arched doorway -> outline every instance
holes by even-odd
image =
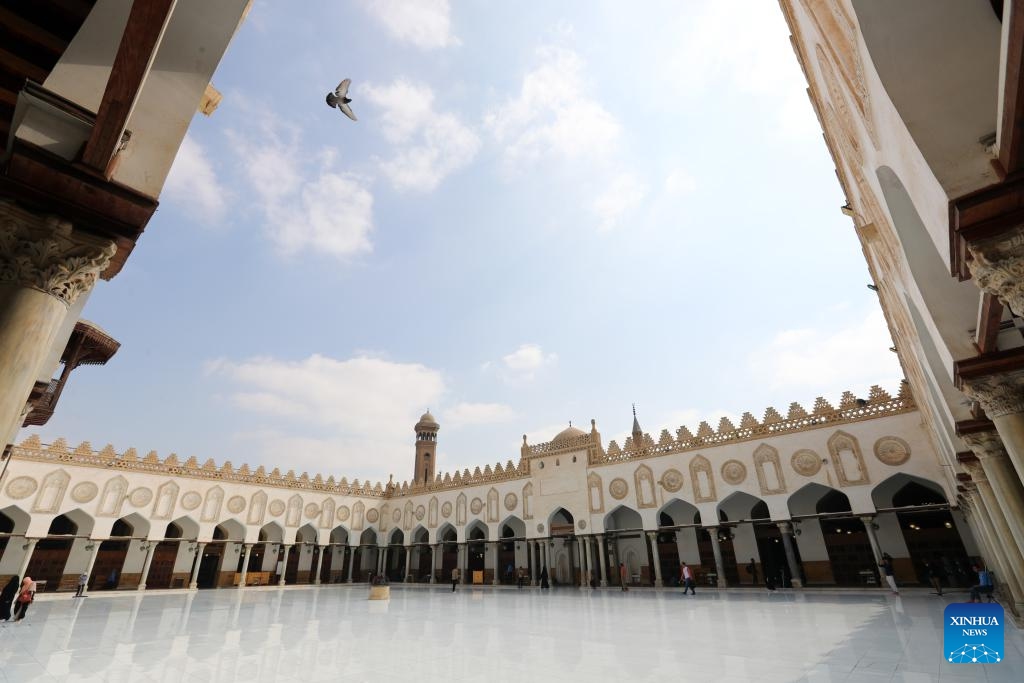
[[[22,547],[30,519],[29,515],[19,507],[11,505],[0,511],[0,573],[7,575],[12,575],[20,569],[24,554]]]
[[[509,517],[500,524],[500,536],[502,540],[499,544],[498,559],[498,567],[500,571],[500,582],[504,584],[516,584],[516,576],[520,567],[526,568],[526,553],[524,548],[526,532],[525,522],[514,515]]]
[[[281,565],[283,550],[283,529],[277,522],[270,522],[261,526],[258,536],[258,543],[253,549],[253,554],[261,558],[255,563],[250,563],[249,572],[255,572],[257,576],[251,579],[247,576],[247,582],[260,582],[256,585],[271,585],[279,583],[282,569]],[[259,552],[255,553],[258,547]]]
[[[406,549],[404,545],[405,534],[400,529],[394,528],[389,537],[387,557],[387,566],[384,571],[390,582],[404,582],[406,579],[405,573],[406,559]]]
[[[244,527],[235,520],[228,520],[216,526],[213,532],[212,541],[204,548],[197,577],[197,588],[209,588],[230,587],[234,585],[235,576],[240,560],[241,543],[244,537]]]
[[[609,585],[621,586],[621,565],[625,565],[628,585],[650,584],[652,574],[641,515],[635,510],[626,506],[619,506],[605,516],[604,526],[609,548],[608,566],[609,570]]]
[[[351,552],[349,546],[349,532],[344,526],[337,526],[330,533],[330,551],[325,558],[321,572],[321,581],[327,583],[338,583],[347,581],[347,571],[351,561]]]
[[[317,532],[311,525],[306,524],[297,531],[294,545],[288,556],[285,576],[286,584],[290,585],[311,583],[311,569],[314,565],[317,540]]]
[[[795,544],[801,555],[804,586],[829,585],[854,586],[877,585],[878,579],[876,564],[863,522],[853,514],[849,498],[839,490],[812,482],[804,486],[790,497],[788,506],[794,521]]]
[[[359,546],[356,551],[355,564],[355,572],[352,579],[357,582],[367,582],[376,571],[379,554],[378,539],[376,531],[372,529],[365,529],[360,536]]]
[[[134,527],[123,518],[114,522],[107,540],[101,542],[97,551],[97,555],[89,581],[89,590],[115,590],[120,587],[122,577],[121,571],[128,553],[134,531]]]
[[[175,564],[181,547],[181,540],[185,535],[180,525],[174,522],[169,522],[165,528],[164,539],[157,544],[153,551],[153,557],[148,575],[146,579],[146,589],[165,589],[171,587]]]
[[[34,549],[25,574],[31,577],[37,582],[40,592],[54,592],[60,589],[65,570],[76,536],[87,536],[92,526],[92,519],[80,509],[56,517],[52,520],[47,532],[47,537],[39,540]],[[81,528],[87,524],[88,528]]]
[[[414,530],[412,536],[413,557],[411,563],[412,581],[425,583],[430,581],[430,577],[432,572],[433,554],[429,541],[429,531],[420,524]]]
[[[657,537],[659,556],[663,581],[665,586],[680,585],[680,568],[683,561],[687,562],[693,572],[696,581],[701,582],[704,571],[714,571],[714,559],[709,542],[706,549],[708,554],[706,558],[702,555],[703,546],[700,542],[700,514],[696,507],[690,503],[679,499],[672,499],[662,507],[658,514],[658,523],[659,529]]]
[[[447,523],[438,530],[438,538],[441,545],[441,549],[442,563],[438,582],[448,581],[451,575],[452,570],[458,566],[458,550],[457,533],[454,527]]]
[[[493,575],[493,570],[487,567],[487,543],[488,535],[487,528],[480,520],[475,520],[467,529],[467,583],[480,584],[490,583]]]
[[[575,538],[574,533],[575,527],[574,515],[565,508],[558,508],[549,517],[550,539],[548,543],[549,552],[548,563],[549,577],[553,584],[575,585],[578,581],[574,550]]]

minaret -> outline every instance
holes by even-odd
[[[424,484],[433,481],[435,474],[436,446],[437,436],[440,426],[429,410],[423,414],[414,428],[416,433],[415,467],[413,479],[413,484]]]
[[[643,439],[643,433],[639,425],[636,414],[635,403],[633,405],[633,418],[632,433],[633,447],[637,449],[642,448],[644,444]]]

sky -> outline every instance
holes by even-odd
[[[839,209],[845,203],[778,6],[773,2],[490,2],[433,0],[256,1],[213,78],[224,99],[210,118],[197,114],[161,195],[159,208],[121,274],[97,285],[83,313],[123,344],[106,367],[82,367],[74,373],[48,426],[22,431],[42,438],[187,457],[378,481],[412,478],[415,422],[429,408],[441,424],[436,461],[440,473],[518,459],[524,433],[532,444],[547,441],[571,422],[587,430],[593,418],[606,444],[629,433],[634,402],[641,426],[653,435],[749,411],[759,418],[770,405],[784,414],[793,400],[810,409],[818,395],[836,404],[845,389],[863,396],[874,383],[895,394],[901,372],[851,221]],[[357,123],[325,105],[325,94],[347,76]]]

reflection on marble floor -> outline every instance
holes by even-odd
[[[997,665],[951,665],[941,659],[942,611],[947,599],[923,593],[894,597],[879,593],[813,593],[707,592],[685,597],[676,592],[663,591],[483,590],[393,586],[391,602],[368,602],[366,586],[293,589],[226,590],[36,601],[24,623],[0,625],[0,680],[9,681],[452,681],[716,681],[1024,681],[1024,636],[1008,625],[1005,662]]]

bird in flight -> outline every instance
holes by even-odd
[[[326,96],[326,101],[329,106],[333,108],[337,108],[344,114],[353,121],[357,121],[357,118],[349,105],[352,100],[346,96],[352,79],[346,78],[340,82],[334,92],[329,92]]]

